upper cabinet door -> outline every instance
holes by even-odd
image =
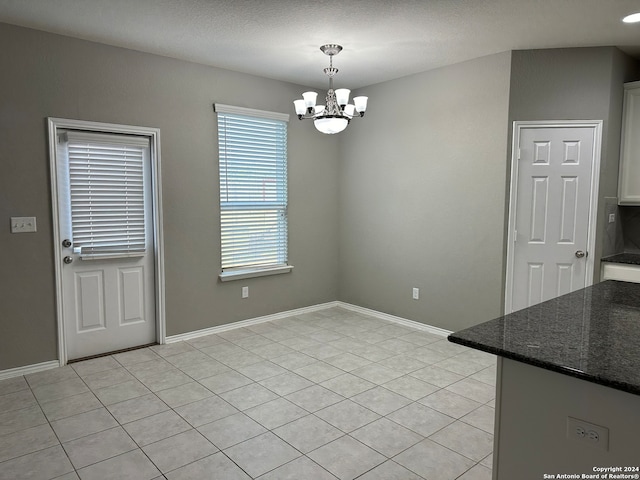
[[[619,198],[619,204],[624,205],[640,205],[640,81],[625,84],[622,136],[621,141],[621,152],[619,182],[618,190]]]

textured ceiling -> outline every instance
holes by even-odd
[[[640,24],[625,25],[620,21],[623,16],[640,10],[640,0],[260,0],[0,0],[0,21],[103,43],[316,87],[326,86],[326,78],[321,70],[329,63],[318,47],[326,43],[340,43],[345,50],[333,60],[340,70],[335,84],[352,88],[360,87],[502,51],[518,49],[614,45],[640,59]]]

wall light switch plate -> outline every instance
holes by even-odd
[[[19,233],[36,232],[36,217],[11,217],[11,233]]]

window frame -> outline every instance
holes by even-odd
[[[220,257],[221,267],[219,277],[222,282],[249,278],[287,273],[292,272],[293,266],[289,264],[288,251],[288,214],[287,210],[288,196],[285,192],[284,211],[284,220],[287,233],[284,237],[284,248],[287,253],[283,263],[278,263],[263,265],[244,265],[240,266],[223,268],[222,263],[223,252],[222,248],[222,229],[223,202],[221,194],[219,196],[219,218],[221,222],[220,237],[221,241],[220,246]],[[263,120],[276,120],[287,124],[289,120],[289,115],[280,113],[233,106],[221,104],[214,104],[214,110],[218,124],[216,130],[218,132],[220,127],[219,120],[221,114],[237,115],[256,118]],[[284,178],[284,190],[287,191],[287,153],[285,149],[284,162],[285,173]],[[218,171],[220,172],[221,159],[220,144],[220,135],[218,134]],[[221,174],[219,180],[220,193],[223,189],[223,179]],[[275,249],[281,249],[283,245],[279,244]],[[228,207],[224,211],[229,212]]]
[[[64,235],[72,240],[76,252],[81,260],[98,260],[120,258],[139,257],[147,255],[153,247],[153,229],[146,205],[153,205],[150,165],[150,137],[97,132],[89,132],[70,129],[60,129],[58,136],[58,160],[64,182],[59,182],[60,191],[71,214],[67,220],[69,231]],[[107,195],[112,204],[108,206],[103,205]],[[106,214],[111,217],[108,222],[101,218]],[[105,223],[108,223],[109,231],[105,232]],[[106,158],[98,160],[101,155]]]

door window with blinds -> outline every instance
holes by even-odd
[[[219,168],[220,178],[221,262],[222,273],[221,279],[225,280],[246,272],[281,273],[292,268],[288,265],[287,250],[287,128],[288,115],[215,104],[218,122]]]
[[[149,142],[148,138],[125,135],[113,135],[68,130],[60,133],[58,145],[59,168],[64,170],[60,176],[64,181],[58,188],[68,208],[63,209],[69,217],[63,223],[69,231],[61,233],[72,238],[74,252],[84,260],[144,256],[147,252],[150,222],[146,217],[145,206],[149,192],[147,179],[149,174],[148,170]]]

